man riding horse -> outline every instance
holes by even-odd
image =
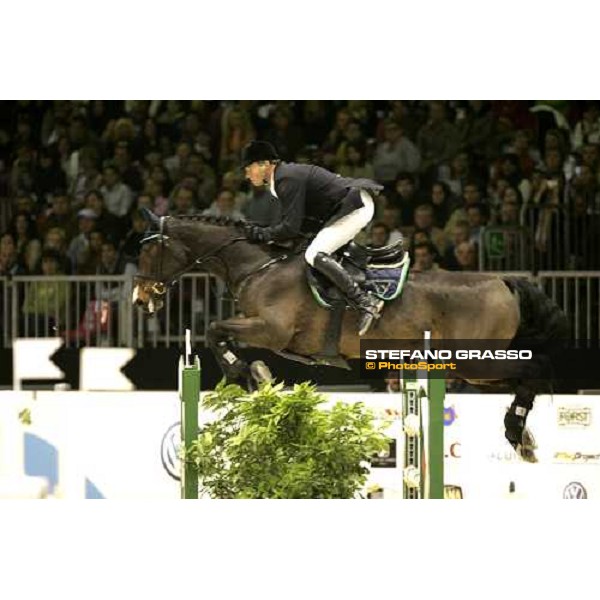
[[[358,331],[361,337],[367,332],[374,320],[379,319],[384,302],[361,288],[343,266],[333,258],[334,252],[352,240],[358,232],[370,223],[374,214],[374,197],[384,187],[371,180],[344,178],[318,166],[281,162],[275,149],[271,144],[261,141],[252,141],[243,149],[242,162],[246,178],[256,187],[268,185],[272,195],[280,201],[282,210],[281,222],[273,226],[265,227],[249,224],[246,230],[247,240],[260,243],[289,241],[305,233],[318,232],[305,251],[305,260],[339,289],[350,306],[360,312]]]

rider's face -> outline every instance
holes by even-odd
[[[269,169],[270,165],[268,162],[255,162],[245,167],[245,175],[246,179],[250,180],[253,186],[259,187],[265,185],[265,181],[267,180],[270,175]]]

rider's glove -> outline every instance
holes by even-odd
[[[246,231],[245,231],[248,241],[258,243],[266,243],[272,240],[268,228],[266,228],[250,224],[246,226]]]

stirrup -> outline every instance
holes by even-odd
[[[375,321],[381,318],[381,313],[384,303],[381,299],[374,308],[374,311],[363,308],[359,308],[359,313],[358,332],[360,338],[368,331]]]

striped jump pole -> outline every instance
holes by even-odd
[[[404,446],[403,457],[403,498],[408,499],[444,499],[444,417],[445,379],[429,377],[426,373],[418,377],[416,373],[404,374],[401,382],[402,386]],[[425,348],[429,350],[430,340],[430,332],[425,332]]]
[[[201,371],[199,358],[191,355],[191,331],[186,329],[185,344],[185,353],[180,357],[179,365],[178,391],[181,404],[181,450],[182,454],[181,467],[181,499],[198,499],[198,472],[195,463],[185,460],[185,452],[198,437],[198,428],[199,406],[201,383]]]

